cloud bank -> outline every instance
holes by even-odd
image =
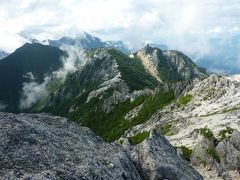
[[[53,72],[49,75],[46,75],[43,82],[39,84],[39,83],[35,82],[35,80],[31,72],[27,73],[27,75],[31,81],[23,83],[22,94],[22,96],[20,100],[19,108],[23,110],[31,107],[41,99],[48,94],[48,87],[52,80],[59,79],[62,81],[64,81],[68,73],[71,73],[75,71],[79,68],[85,63],[86,63],[86,59],[83,50],[78,50],[77,48],[71,47],[66,47],[68,48],[63,47],[62,49],[63,49],[68,53],[68,57],[66,58],[62,58],[63,66],[58,70]],[[0,111],[2,107],[0,103]]]
[[[143,41],[150,41],[156,43],[166,44],[169,48],[181,50],[200,64],[205,64],[212,69],[218,69],[221,71],[229,71],[240,72],[240,68],[231,68],[235,65],[240,62],[240,55],[235,51],[239,51],[240,19],[240,4],[239,0],[209,0],[205,1],[199,0],[150,0],[146,1],[138,0],[123,0],[119,1],[113,0],[51,0],[51,4],[48,0],[9,0],[0,2],[0,23],[3,25],[0,30],[0,48],[11,51],[18,47],[26,41],[26,37],[36,38],[40,40],[51,38],[55,39],[65,35],[77,35],[84,31],[91,31],[105,40],[123,40],[135,48],[138,48]]]

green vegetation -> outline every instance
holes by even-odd
[[[123,144],[124,140],[122,138],[120,141],[119,139],[119,144]]]
[[[175,68],[174,70],[174,67],[171,67],[167,61],[168,60],[164,59],[159,61],[157,69],[159,73],[159,75],[164,82],[173,82],[183,80],[181,77],[180,78],[177,72]]]
[[[220,140],[222,140],[220,141],[230,138],[226,136],[227,132],[228,134],[232,134],[234,130],[234,129],[230,127],[226,127],[226,128],[219,131]]]
[[[208,96],[207,95],[203,97],[203,99],[204,101],[208,99]]]
[[[169,62],[169,58],[168,60],[167,57],[162,55],[163,54],[159,52],[157,55],[159,59],[157,69],[161,78],[164,82],[171,82],[182,81],[189,80],[179,72],[176,66]],[[182,53],[178,51],[174,51],[174,56],[178,57],[180,60],[180,58],[185,62],[185,66],[189,68],[192,68],[197,67],[192,61],[192,60]],[[203,73],[205,73],[205,70],[201,68],[199,68],[199,71]],[[193,75],[189,78],[191,79],[196,77],[198,75],[191,74]]]
[[[96,48],[94,48],[86,52],[86,56],[89,58],[93,58],[94,55],[96,51]]]
[[[191,101],[193,97],[191,94],[186,94],[188,95],[183,96],[179,99],[179,103],[183,105],[187,105],[190,101],[191,103]]]
[[[130,90],[138,90],[146,88],[154,89],[159,83],[158,81],[147,72],[139,59],[135,58],[130,58],[126,55],[121,52],[114,49],[110,49],[109,52],[114,58],[119,66],[119,69],[121,73],[123,79],[127,84],[130,88]]]
[[[85,65],[83,69],[67,75],[64,82],[59,85],[56,81],[56,83],[50,83],[50,87],[48,91],[48,97],[44,100],[45,102],[50,101],[52,105],[48,105],[41,110],[41,111],[70,118],[76,121],[80,118],[78,117],[89,113],[89,111],[93,109],[104,101],[97,98],[92,98],[89,103],[85,103],[87,99],[89,93],[94,90],[102,83],[102,79],[98,76],[100,72],[99,67],[103,66],[104,60],[98,59]],[[106,98],[110,96],[114,90],[119,90],[113,87],[107,91],[102,95]],[[35,106],[33,109],[36,110]],[[39,103],[37,105],[39,108]],[[52,89],[53,91],[49,90]]]
[[[215,160],[220,163],[220,160],[218,155],[217,154],[216,150],[212,148],[208,148],[207,150],[206,148],[206,154],[209,155]]]
[[[203,98],[203,100],[207,100],[208,98],[212,96],[215,91],[215,89],[213,88],[209,88],[207,91],[207,96],[206,94]]]
[[[21,97],[22,87],[24,82],[30,82],[29,78],[25,75],[31,71],[35,79],[34,81],[38,83],[42,83],[46,74],[49,74],[54,71],[58,69],[62,66],[61,57],[67,55],[63,51],[57,48],[34,43],[35,44],[26,44],[19,48],[14,52],[10,55],[0,61],[0,85],[1,89],[0,94],[0,99],[7,104],[8,104],[7,111],[16,113],[20,111],[18,111],[19,101]]]
[[[207,129],[207,125],[206,127],[197,129],[198,132],[206,138],[210,140],[211,142],[214,138],[214,136],[212,131],[208,128]]]
[[[222,96],[223,95],[227,93],[227,91],[225,89],[221,91]]]
[[[168,122],[163,124],[160,126],[160,133],[163,135],[167,135],[168,136],[172,135],[171,129],[172,127],[172,122]]]
[[[149,137],[149,132],[148,131],[144,131],[146,132],[139,133],[134,136],[133,136],[129,138],[129,142],[134,145],[138,144],[142,142],[148,137]]]
[[[173,100],[175,99],[173,91],[165,92],[161,91],[152,96],[153,95],[146,96],[146,95],[138,97],[133,101],[128,100],[112,105],[111,111],[106,112],[103,105],[105,100],[112,96],[114,91],[120,91],[119,86],[114,86],[100,94],[99,96],[91,98],[91,100],[87,102],[89,93],[99,88],[99,85],[104,81],[102,70],[106,68],[106,59],[102,58],[103,59],[96,59],[87,64],[80,70],[67,75],[64,82],[59,85],[57,82],[52,84],[49,88],[49,95],[40,105],[47,102],[52,102],[41,110],[42,111],[57,115],[64,116],[84,126],[91,128],[96,134],[100,136],[106,141],[110,142],[120,138],[126,130],[134,126],[145,122],[158,110],[169,104]],[[147,73],[139,60],[135,58],[130,58],[118,51],[111,49],[109,52],[117,62],[123,79],[132,90],[144,89],[145,87],[154,89],[159,83],[157,80]],[[137,115],[129,120],[124,119],[127,112],[142,104],[142,106]],[[92,56],[94,52],[91,50],[88,55]],[[108,60],[107,63],[111,63]]]
[[[215,112],[204,115],[201,117],[205,117],[217,114],[221,114],[226,113],[233,111],[238,110],[240,109],[240,105],[237,105],[231,108],[227,108],[223,110],[215,111]]]
[[[192,155],[192,150],[185,146],[182,146],[180,147],[183,153],[183,158],[188,161],[190,161],[191,153]]]
[[[221,111],[216,111],[205,115],[201,115],[201,117],[206,117],[211,116],[217,114],[221,113],[219,112]]]
[[[94,102],[92,101],[86,104],[90,107],[89,112],[85,113],[82,110],[80,114],[75,112],[71,115],[76,114],[71,118],[85,126],[90,127],[96,134],[100,136],[106,141],[113,141],[117,139],[128,129],[134,126],[145,122],[158,110],[169,104],[174,98],[173,92],[160,92],[154,96],[142,96],[136,99],[135,101],[131,102],[128,100],[117,105],[114,108],[111,112],[107,113],[101,111],[95,111],[95,109],[98,109],[96,105],[98,101],[96,100],[95,104],[88,105],[88,104]],[[130,121],[126,121],[124,117],[129,110],[135,108],[141,104],[143,104],[143,106],[136,117],[132,118]],[[95,106],[97,108],[91,108]],[[81,110],[81,106],[79,109]]]
[[[136,125],[146,121],[158,110],[164,107],[174,99],[174,92],[160,92],[153,96],[143,96],[139,97],[133,101],[127,100],[116,105],[113,108],[109,113],[104,112],[103,107],[104,100],[112,96],[114,91],[119,91],[118,86],[109,89],[100,95],[102,97],[93,97],[88,103],[87,100],[89,93],[98,88],[103,81],[103,77],[99,76],[101,73],[103,68],[106,68],[106,59],[97,59],[85,65],[81,71],[77,71],[67,76],[64,82],[59,84],[57,80],[52,82],[48,88],[48,96],[39,102],[32,110],[37,112],[47,102],[51,102],[51,104],[44,107],[41,111],[70,118],[74,121],[90,128],[98,135],[107,141],[113,141],[121,137],[122,134],[128,129]],[[111,54],[117,62],[123,78],[128,85],[133,90],[144,89],[145,87],[152,88],[156,87],[159,82],[145,71],[144,67],[138,59],[132,59],[118,51],[114,50],[109,50]],[[125,120],[125,116],[128,112],[143,103],[143,106],[137,116],[129,120]],[[95,53],[93,49],[88,55],[91,56]]]
[[[203,104],[199,103],[195,105],[200,106]]]
[[[169,62],[167,58],[166,60],[166,56],[165,58],[161,53],[158,53],[158,59],[159,57],[158,65],[157,69],[161,78],[164,82],[173,82],[177,81],[184,80],[178,73],[176,67],[174,66],[170,63]],[[182,54],[181,54],[176,51],[175,53],[179,54],[178,55],[178,56],[182,56]],[[184,56],[183,58],[185,58]],[[188,60],[187,58],[186,60]]]
[[[227,113],[235,110],[239,110],[240,109],[240,105],[237,105],[231,108],[228,108],[223,110],[223,113]]]
[[[47,91],[48,93],[43,96],[31,109],[28,110],[31,112],[36,112],[42,109],[44,106],[48,98],[50,98],[50,100],[53,96],[54,92],[58,90],[59,86],[60,87],[63,80],[60,78],[55,78],[57,79],[53,79],[47,86]]]
[[[208,91],[209,96],[210,95],[214,93],[215,91],[215,89],[213,88],[209,88]]]

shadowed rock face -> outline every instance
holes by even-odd
[[[195,170],[184,160],[179,156],[173,146],[168,142],[166,138],[162,136],[158,133],[154,131],[150,131],[150,136],[141,143],[133,147],[125,141],[124,146],[131,152],[131,156],[135,163],[143,179],[158,180],[158,179],[190,180],[199,180],[203,179],[201,175]]]
[[[0,113],[0,179],[94,179],[135,179],[161,179],[165,178],[170,179],[183,179],[185,180],[202,179],[201,175],[193,169],[182,159],[177,154],[174,148],[168,142],[165,138],[151,131],[150,137],[145,140],[140,144],[126,149],[115,143],[107,144],[97,137],[90,129],[83,127],[69,121],[68,119],[44,114],[19,114],[19,115],[4,113]]]
[[[240,167],[240,132],[237,130],[235,130],[232,134],[230,139],[229,140],[227,139],[223,141],[220,142],[216,148],[216,150],[220,159],[220,160],[222,167],[223,167],[228,170],[235,170],[239,171]]]
[[[103,142],[97,137],[87,128],[78,126],[75,124],[64,118],[56,117],[52,117],[42,114],[35,115],[31,114],[21,114],[19,115],[0,113],[0,179],[16,179],[20,178],[47,179],[131,179],[141,179],[132,161],[124,150],[119,146],[115,144],[107,144]]]
[[[135,54],[142,62],[144,66],[149,72],[150,74],[160,81],[166,82],[170,81],[185,80],[189,80],[199,77],[197,78],[202,78],[207,77],[205,69],[199,67],[188,57],[182,53],[177,51],[169,50],[167,50],[163,51],[157,48],[154,48],[148,45],[136,52]]]

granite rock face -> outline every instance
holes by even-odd
[[[201,175],[187,164],[180,156],[178,156],[175,150],[168,142],[165,138],[154,132],[151,133],[149,138],[134,147],[130,145],[125,149],[120,145],[113,143],[109,144],[104,142],[99,138],[88,128],[79,126],[65,118],[43,114],[19,114],[19,115],[4,113],[0,113],[0,179],[118,179],[161,179],[165,178],[170,179],[202,179]]]
[[[232,134],[230,139],[227,139],[220,142],[216,148],[217,153],[220,159],[221,165],[226,169],[231,170],[235,170],[239,171],[240,169],[240,140],[239,142],[240,137],[240,133],[238,130],[234,130]]]
[[[187,161],[183,160],[177,153],[173,146],[171,146],[167,139],[155,131],[151,131],[150,136],[141,143],[135,146],[132,146],[125,142],[125,147],[130,150],[132,158],[137,166],[137,168],[144,180],[145,179],[155,180],[160,179],[166,179],[171,180],[169,179],[180,180],[198,180],[203,179],[201,175],[189,165]]]
[[[197,166],[203,163],[204,164],[211,167],[214,165],[214,160],[212,156],[206,153],[207,150],[210,149],[214,149],[214,147],[213,143],[209,140],[205,138],[203,138],[195,147],[193,150],[193,152],[191,158],[191,162],[192,164]]]
[[[237,130],[233,131],[233,132],[230,139],[231,144],[239,151],[240,151],[240,132]]]
[[[79,126],[64,118],[58,117],[54,117],[43,114],[24,114],[16,115],[12,114],[0,113],[0,179],[23,179],[27,178],[34,179],[141,179],[135,167],[133,162],[123,148],[115,144],[109,144],[102,142],[99,138],[95,136],[93,132],[87,128]]]
[[[229,141],[223,140],[225,141],[220,142],[216,148],[216,150],[220,159],[221,163],[222,166],[227,169],[232,170],[238,170],[236,169],[240,168],[240,151],[238,151]]]

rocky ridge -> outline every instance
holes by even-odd
[[[240,82],[237,75],[231,77],[222,76],[214,74],[203,80],[194,80],[183,92],[179,99],[156,113],[145,123],[135,126],[132,130],[126,131],[124,137],[132,137],[138,133],[145,132],[155,129],[163,133],[173,146],[178,147],[186,147],[194,151],[193,152],[191,161],[195,167],[196,165],[198,170],[206,174],[209,174],[198,167],[204,166],[211,167],[211,170],[217,172],[216,179],[221,179],[218,175],[223,175],[223,178],[227,178],[238,179],[239,177],[237,172],[239,168],[239,142],[236,137],[239,133],[240,121]],[[210,140],[206,139],[200,132],[202,131],[207,132],[205,133],[216,139]],[[229,133],[232,133],[229,140],[222,139]],[[219,159],[217,163],[212,157],[215,153]],[[205,154],[207,150],[210,155]],[[205,176],[208,180],[209,175]]]
[[[104,142],[98,137],[88,128],[79,126],[65,118],[43,114],[16,114],[0,113],[0,135],[1,139],[0,144],[0,178],[3,179],[135,179],[152,179],[156,178],[169,179],[180,179],[184,180],[191,179],[202,179],[201,175],[188,165],[189,164],[178,156],[175,149],[171,146],[165,138],[154,132],[151,132],[150,136],[142,143],[136,146],[128,145],[125,150],[121,145],[114,143],[109,144]]]
[[[207,77],[206,72],[203,68],[199,68],[192,60],[185,55],[180,52],[172,50],[163,50],[156,48],[151,47],[150,45],[146,45],[146,46],[135,53],[132,55],[138,57],[144,66],[149,72],[150,74],[156,78],[159,82],[165,81],[190,80],[196,78],[196,77],[201,78]]]

